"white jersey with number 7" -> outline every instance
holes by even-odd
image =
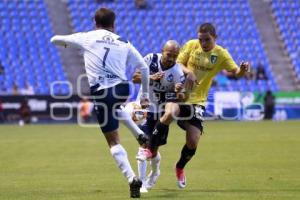
[[[89,84],[91,87],[99,84],[98,90],[100,89],[112,87],[123,81],[127,80],[126,73],[127,70],[126,67],[132,67],[147,68],[146,64],[139,52],[126,40],[122,39],[119,35],[104,29],[100,29],[87,32],[81,32],[69,35],[61,36],[63,35],[58,35],[51,38],[51,42],[57,45],[61,45],[67,47],[69,46],[81,49],[83,52],[86,73],[88,78]]]

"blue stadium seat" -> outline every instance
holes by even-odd
[[[228,49],[237,63],[243,60],[248,60],[255,64],[262,62],[269,76],[270,82],[242,84],[243,82],[235,81],[224,85],[222,78],[217,78],[222,90],[235,90],[241,88],[247,88],[254,91],[271,87],[277,89],[277,87],[257,28],[248,0],[228,1],[183,0],[175,2],[166,0],[162,1],[149,1],[150,8],[146,10],[136,9],[133,2],[123,1],[105,1],[98,3],[94,1],[85,1],[67,0],[67,4],[75,31],[86,31],[94,29],[91,20],[96,9],[102,6],[110,7],[116,11],[117,15],[116,28],[117,32],[132,42],[143,55],[152,52],[160,52],[164,41],[175,38],[181,45],[191,38],[197,38],[197,28],[201,23],[209,21],[215,24],[219,37],[217,42]],[[8,71],[19,73],[18,80],[27,80],[35,86],[36,91],[43,93],[49,91],[49,85],[54,79],[67,80],[56,48],[52,46],[46,48],[44,44],[48,42],[53,33],[44,1],[0,1],[0,22],[1,26],[0,43],[4,50],[0,50],[0,57],[8,60]],[[299,74],[300,65],[296,58],[292,56],[293,52],[299,55],[300,39],[299,35],[300,23],[296,23],[300,16],[300,4],[297,0],[289,2],[277,0],[271,2],[273,12],[286,47],[291,58],[295,71]],[[11,86],[12,79],[3,78],[4,84]],[[55,92],[66,92],[67,88],[61,87]],[[21,37],[25,39],[21,41],[16,39]],[[19,62],[14,61],[17,56]],[[40,77],[44,77],[40,84]],[[34,73],[28,73],[30,69]]]
[[[62,69],[58,71],[63,74],[64,74],[59,56],[52,60],[52,54],[57,53],[57,49],[54,47],[45,48],[45,42],[49,42],[49,38],[53,35],[52,27],[47,14],[47,10],[43,1],[8,1],[4,2],[0,1],[0,18],[1,30],[0,34],[1,56],[1,61],[5,68],[6,75],[4,79],[3,79],[5,87],[10,88],[15,84],[19,87],[23,87],[26,82],[32,85],[37,94],[49,94],[49,82],[54,81],[53,76],[53,72],[51,69],[47,70],[42,65],[47,62],[47,58],[51,58],[52,62],[56,63],[56,67]],[[65,76],[61,75],[62,80],[66,80]],[[6,49],[2,55],[2,48]],[[52,49],[50,53],[49,49]]]
[[[299,21],[300,17],[300,2],[298,1],[289,1],[289,2],[277,0],[272,0],[271,3],[273,14],[275,18],[280,31],[281,36],[284,42],[285,46],[293,65],[294,70],[295,68],[295,73],[299,75],[299,73],[296,69],[300,66],[296,64],[298,59],[299,60],[298,56],[293,56],[296,55],[300,55],[300,50],[299,46],[300,42],[300,31],[299,33],[300,25]],[[299,76],[298,75],[298,80],[300,80]]]

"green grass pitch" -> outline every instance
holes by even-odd
[[[176,125],[172,125],[169,135],[168,144],[160,149],[162,157],[161,170],[161,175],[155,187],[148,194],[142,194],[142,199],[221,200],[281,200],[300,199],[300,121],[289,121],[287,122],[205,122],[205,133],[202,137],[196,154],[185,170],[187,178],[187,187],[182,190],[177,188],[174,173],[174,164],[177,160],[185,138],[183,133]],[[4,125],[0,127],[0,200],[7,200],[95,200],[118,199],[129,199],[129,188],[125,180],[117,168],[109,152],[104,138],[97,128],[82,128],[76,125],[38,125],[21,127]],[[131,163],[136,172],[135,154],[139,146],[128,130],[121,126],[121,138],[123,146],[127,149]]]

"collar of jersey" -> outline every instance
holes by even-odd
[[[176,65],[176,63],[170,67],[167,68],[162,65],[161,60],[158,62],[160,62],[161,70],[164,71],[165,71],[172,68],[172,67]]]

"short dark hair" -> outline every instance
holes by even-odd
[[[199,33],[208,33],[214,37],[216,38],[217,36],[215,28],[213,25],[214,24],[208,23],[205,23],[201,24],[198,30]]]
[[[96,11],[94,19],[95,19],[96,26],[99,27],[107,28],[115,26],[114,25],[115,17],[116,17],[114,12],[112,10],[105,8],[101,8]]]

